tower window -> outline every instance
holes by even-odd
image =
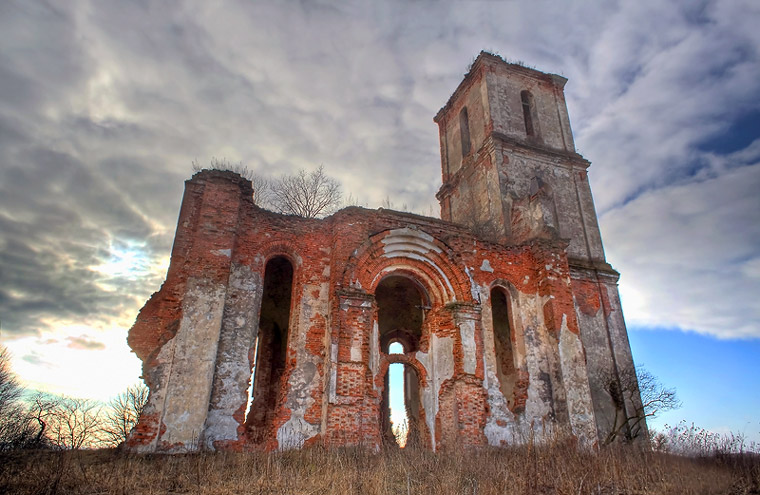
[[[460,132],[461,142],[462,156],[465,157],[470,151],[471,147],[470,138],[470,134],[468,116],[467,108],[463,107],[459,115]]]
[[[526,133],[527,136],[534,136],[536,135],[534,123],[534,118],[535,108],[532,94],[526,90],[521,91],[521,97]]]

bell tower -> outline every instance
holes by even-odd
[[[442,160],[443,185],[438,193],[443,219],[484,231],[502,242],[512,243],[555,234],[570,241],[568,254],[571,258],[604,263],[604,254],[587,175],[588,161],[576,153],[564,95],[565,78],[506,62],[498,57],[482,51],[461,84],[434,119],[439,126]]]
[[[564,94],[565,78],[504,61],[501,57],[481,51],[468,73],[445,105],[434,118],[439,127],[443,184],[437,195],[440,202],[442,219],[467,226],[475,233],[487,239],[509,245],[521,244],[539,239],[562,239],[566,242],[574,301],[587,361],[599,437],[603,439],[620,425],[615,422],[634,414],[640,402],[635,386],[635,372],[617,288],[618,273],[606,262],[587,172],[591,163],[576,152]]]

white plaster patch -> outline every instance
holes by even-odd
[[[379,329],[377,319],[373,323],[372,329],[370,337],[370,362],[369,364],[373,379],[374,384],[374,378],[376,377],[379,370]]]
[[[476,354],[475,331],[475,323],[471,320],[466,320],[458,324],[460,333],[463,350],[463,358],[464,372],[470,374],[475,374],[476,368]]]
[[[528,424],[532,423],[536,434],[543,435],[543,427],[546,419],[551,412],[550,393],[544,389],[547,385],[542,377],[549,377],[550,364],[545,352],[549,347],[549,343],[543,341],[542,335],[538,329],[541,325],[538,316],[543,313],[538,310],[543,307],[543,299],[537,295],[530,296],[524,295],[521,299],[520,304],[521,308],[520,313],[522,318],[527,320],[527,324],[523,327],[524,331],[526,365],[529,376],[528,396],[526,401],[524,419]]]
[[[167,389],[166,402],[162,421],[166,428],[161,440],[184,445],[185,450],[195,450],[206,419],[216,361],[218,341],[221,328],[225,293],[225,287],[220,285],[209,287],[193,281],[188,281],[189,287],[183,301],[183,316],[175,338],[175,346]]]
[[[428,428],[431,435],[431,446],[434,452],[436,448],[435,437],[435,420],[439,407],[439,393],[441,384],[452,377],[454,372],[453,339],[449,337],[439,337],[433,334],[430,341],[429,353],[418,351],[415,356],[425,369],[429,378],[428,384],[420,390],[421,400]]]
[[[563,316],[560,334],[559,349],[561,368],[566,391],[567,403],[572,431],[582,445],[586,447],[592,447],[597,441],[597,433],[593,405],[587,373],[585,361],[583,357],[583,347],[579,336],[573,333],[567,328],[566,315]]]
[[[484,385],[486,388],[488,396],[489,413],[484,430],[489,445],[496,446],[503,446],[512,445],[519,442],[520,439],[517,430],[517,426],[515,418],[512,412],[507,408],[507,402],[500,389],[498,379],[490,368],[485,375]]]
[[[361,361],[362,356],[361,355],[361,341],[357,339],[353,339],[351,344],[350,355],[352,361]]]
[[[220,256],[231,257],[231,249],[219,249],[217,250],[212,250],[211,253]]]
[[[319,432],[320,424],[311,424],[304,419],[306,413],[315,401],[311,391],[320,388],[321,382],[320,375],[318,371],[321,359],[306,350],[306,334],[315,317],[325,317],[328,305],[328,283],[322,283],[318,286],[305,284],[303,290],[300,302],[300,311],[296,320],[292,322],[291,330],[294,343],[287,346],[296,351],[296,365],[288,380],[288,393],[286,403],[287,408],[291,411],[289,418],[277,431],[278,448],[282,450],[299,448],[310,438],[314,436]],[[331,366],[331,389],[334,385],[334,377],[332,373],[335,368]],[[313,297],[312,293],[318,287],[318,297]],[[335,392],[331,390],[331,397]]]
[[[494,269],[492,268],[488,259],[484,259],[480,267],[480,270],[486,272],[493,273]]]
[[[479,292],[476,284],[472,276],[472,268],[465,266],[464,269],[467,276],[470,282],[470,289],[472,297],[475,301],[479,301]]]

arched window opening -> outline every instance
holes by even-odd
[[[515,364],[513,346],[513,333],[508,295],[502,288],[493,288],[490,294],[494,339],[494,343],[498,377],[501,391],[505,398],[509,409],[513,410],[515,403],[515,388],[517,380],[517,374]]]
[[[401,343],[405,352],[414,352],[418,350],[424,316],[424,300],[420,289],[415,282],[403,276],[390,276],[381,281],[376,290],[375,296],[378,309],[378,320],[381,350],[388,353],[389,345],[393,342]]]
[[[463,107],[459,115],[459,120],[460,132],[462,155],[464,158],[471,151],[470,135],[469,122],[467,108]]]
[[[528,136],[536,136],[535,127],[535,108],[532,94],[526,90],[521,91],[521,98],[526,134]]]
[[[281,393],[281,378],[285,368],[293,276],[293,267],[285,257],[275,257],[267,263],[265,270],[254,365],[252,372],[251,404],[246,421],[254,442],[260,442],[265,440],[264,436],[270,428],[276,412],[275,408]]]
[[[388,354],[404,354],[405,350],[403,344],[398,341],[394,341],[390,343],[388,350]]]

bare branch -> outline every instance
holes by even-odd
[[[259,206],[265,208],[271,208],[272,202],[272,180],[262,175],[256,173],[240,162],[236,163],[231,162],[226,159],[212,158],[209,165],[205,166],[200,165],[197,161],[192,161],[192,167],[194,172],[199,172],[203,170],[213,170],[230,171],[238,174],[242,177],[251,181],[254,194],[254,202]]]
[[[62,397],[52,397],[48,400],[53,401],[53,406],[47,417],[48,421],[47,436],[54,447],[64,450],[77,450],[83,448],[95,447],[101,444],[101,407],[97,402],[87,399]]]
[[[342,196],[340,183],[336,180],[327,176],[322,165],[316,170],[309,173],[302,169],[295,175],[284,175],[272,184],[272,203],[275,209],[281,213],[290,214],[311,218],[327,215],[331,213],[340,206]]]
[[[603,443],[607,444],[611,443],[623,435],[626,442],[640,437],[647,418],[654,418],[661,412],[681,408],[681,402],[677,397],[675,389],[670,389],[663,386],[655,376],[641,366],[633,370],[621,373],[616,377],[610,376],[606,378],[607,389],[616,405],[613,426]]]
[[[115,447],[124,442],[137,422],[148,400],[149,389],[144,384],[139,384],[129,387],[109,402],[108,407],[104,415],[102,431],[103,435],[103,441],[107,444]]]

